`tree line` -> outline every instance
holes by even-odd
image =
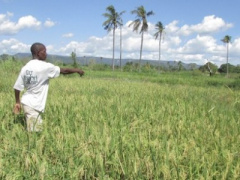
[[[121,11],[120,13],[116,11],[114,6],[112,5],[111,5],[106,8],[106,13],[102,14],[106,19],[107,20],[103,22],[104,29],[108,31],[108,32],[113,31],[113,48],[112,53],[113,51],[112,58],[112,70],[116,69],[115,68],[115,31],[119,26],[120,30],[120,69],[121,67],[122,42],[122,37],[121,30],[123,23],[121,15],[126,12],[125,11]],[[133,26],[133,31],[138,32],[140,28],[141,40],[140,48],[139,67],[139,71],[141,71],[141,67],[142,51],[143,47],[144,33],[148,31],[148,24],[147,17],[155,14],[152,10],[147,12],[144,7],[145,6],[140,6],[135,9],[135,10],[131,11],[131,14],[135,14],[136,15],[136,19],[131,22],[129,26]],[[155,39],[159,39],[159,56],[158,60],[160,65],[161,55],[161,49],[162,35],[165,29],[161,21],[158,21],[155,26],[156,31],[154,35]],[[231,36],[227,35],[221,40],[226,44],[227,53],[226,56],[226,73],[228,77],[229,69],[229,65],[228,61],[229,53],[229,44],[231,41]],[[211,72],[212,71],[209,65],[207,69]]]
[[[193,63],[187,64],[184,65],[184,63],[180,61],[176,62],[172,62],[170,61],[165,64],[153,63],[146,61],[143,62],[141,68],[141,72],[168,72],[193,71],[198,70],[203,73],[207,73],[211,76],[217,73],[226,74],[230,72],[233,73],[240,73],[240,65],[235,66],[229,63],[227,64],[223,64],[219,67],[211,62],[207,62],[207,63],[201,66],[197,66],[197,65]],[[104,58],[102,58],[102,56],[100,62],[93,58],[91,60],[91,58],[87,60],[85,56],[84,55],[84,59],[81,63],[79,59],[77,59],[76,52],[72,52],[70,58],[72,59],[72,63],[65,63],[56,59],[48,59],[48,61],[50,61],[54,63],[55,64],[63,66],[71,66],[76,67],[83,66],[92,70],[98,70],[103,71],[108,70],[112,70],[112,66],[110,64],[102,62]],[[121,67],[120,63],[116,64],[115,69],[122,71],[131,72],[139,72],[139,61],[136,62],[132,61],[133,62],[128,62],[122,66]],[[6,54],[2,54],[1,56],[0,54],[0,63],[4,63],[6,61],[11,61],[16,62],[20,60],[24,63],[28,61],[30,59],[26,57],[20,58],[20,59],[10,55]]]

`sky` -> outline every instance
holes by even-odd
[[[131,12],[141,6],[145,8],[146,12],[153,11],[154,15],[147,17],[148,25],[148,31],[144,34],[142,59],[159,60],[159,40],[153,36],[156,31],[155,24],[160,21],[164,27],[163,40],[161,44],[161,60],[168,61],[181,61],[185,63],[195,63],[199,65],[203,65],[209,62],[213,63],[219,66],[226,63],[226,59],[227,50],[226,45],[221,40],[227,35],[231,36],[231,41],[229,44],[229,54],[228,63],[235,65],[240,64],[240,23],[239,18],[240,14],[239,10],[240,4],[240,0],[150,0],[40,0],[0,0],[0,54],[6,54],[13,55],[17,53],[30,53],[30,46],[35,42],[42,42],[47,48],[47,53],[49,54],[70,56],[74,50],[79,57],[86,56],[91,56],[112,58],[112,52],[113,48],[112,43],[113,36],[112,32],[107,32],[104,28],[103,23],[106,19],[103,14],[108,6],[113,5],[117,12],[126,11],[122,15],[123,24],[122,31],[122,59],[139,59],[140,54],[141,34],[138,32],[133,32],[133,27],[128,25],[137,17]],[[116,30],[115,58],[119,58],[120,54],[120,29]]]

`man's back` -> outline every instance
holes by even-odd
[[[49,84],[49,79],[51,78],[58,77],[60,73],[60,69],[59,67],[47,62],[35,59],[30,61],[22,68],[22,69],[20,74],[14,86],[15,89],[21,90],[26,89],[26,92],[23,94],[21,102],[24,104],[29,106],[39,111],[44,111],[45,106],[46,102]]]

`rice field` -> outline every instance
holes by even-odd
[[[168,73],[155,75],[118,72],[101,72],[85,71],[86,75],[82,78],[76,75],[64,76],[51,80],[46,109],[43,116],[44,122],[44,130],[40,133],[29,133],[25,131],[23,115],[15,116],[11,112],[14,104],[14,95],[12,87],[17,77],[21,64],[14,65],[11,61],[0,65],[0,179],[12,180],[17,179],[126,179],[240,179],[240,91],[227,86],[226,84],[234,80],[221,77],[211,77],[191,74],[185,75]]]

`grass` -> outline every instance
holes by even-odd
[[[239,79],[235,78],[226,78],[218,76],[210,77],[201,74],[187,73],[169,73],[153,74],[118,72],[104,72],[86,70],[86,76],[80,79],[77,75],[63,76],[50,81],[50,87],[44,120],[45,126],[44,131],[39,134],[25,132],[22,114],[15,118],[11,112],[14,102],[14,96],[12,87],[17,77],[21,64],[13,66],[12,62],[6,62],[0,69],[1,80],[0,85],[0,117],[1,121],[0,132],[0,179],[7,179],[239,179],[240,169],[240,131],[239,120],[240,104],[238,86],[230,87]]]

